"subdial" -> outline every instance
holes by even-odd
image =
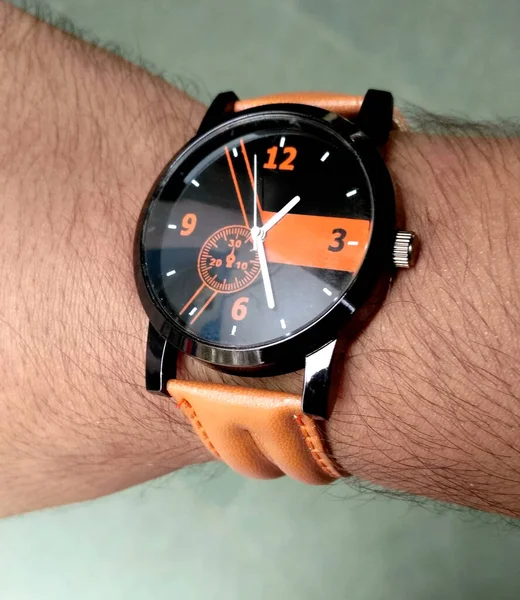
[[[214,291],[222,293],[232,293],[243,289],[250,285],[258,276],[260,269],[257,252],[253,249],[253,242],[248,228],[244,226],[227,226],[217,231],[208,238],[202,247],[198,259],[198,271],[202,281]]]

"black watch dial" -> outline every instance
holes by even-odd
[[[164,314],[191,338],[215,345],[239,348],[262,346],[290,337],[307,328],[341,301],[363,262],[371,235],[373,204],[365,172],[355,153],[339,136],[311,122],[294,124],[294,122],[271,124],[266,119],[233,128],[227,127],[196,144],[167,173],[152,197],[143,226],[141,252],[144,276],[150,293]]]

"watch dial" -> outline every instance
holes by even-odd
[[[334,133],[312,122],[295,124],[290,122],[271,125],[265,118],[260,122],[233,128],[228,127],[191,147],[171,168],[156,191],[149,206],[142,233],[142,261],[148,288],[164,313],[192,338],[220,346],[237,347],[263,346],[294,335],[311,325],[342,299],[363,261],[370,238],[373,205],[364,170],[351,148]]]

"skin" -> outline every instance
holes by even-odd
[[[42,23],[8,5],[0,3],[0,257],[0,516],[101,496],[193,463],[212,460],[170,400],[144,392],[143,365],[147,321],[134,288],[131,256],[134,231],[139,211],[155,177],[178,148],[193,134],[205,108],[158,77]],[[407,227],[420,233],[423,254],[415,268],[395,279],[384,305],[367,328],[348,345],[333,414],[326,427],[332,453],[344,471],[387,487],[520,517],[519,288],[520,262],[519,139],[398,133],[393,137],[386,155]],[[180,363],[180,377],[244,384],[239,378],[226,377],[186,358]],[[246,385],[300,392],[301,373],[263,380],[247,380]]]

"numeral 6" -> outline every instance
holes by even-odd
[[[234,302],[231,313],[233,320],[240,321],[246,318],[247,312],[247,304],[249,301],[249,297],[240,297]]]

